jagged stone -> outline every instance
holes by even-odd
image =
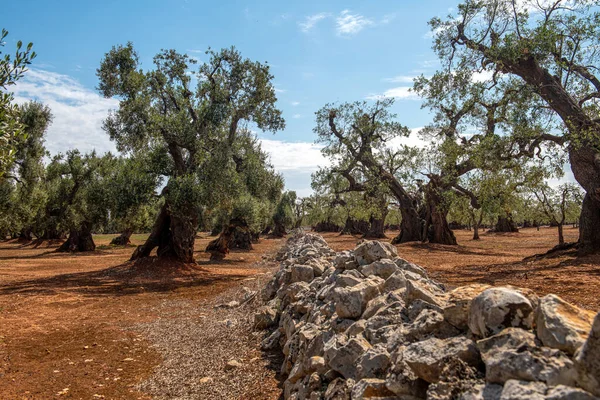
[[[543,382],[535,382],[515,380],[514,379],[506,382],[503,388],[500,398],[502,400],[544,400],[547,387]]]
[[[381,376],[385,376],[385,373],[390,364],[390,355],[384,347],[376,346],[367,350],[358,360],[356,364],[357,371],[356,375],[358,379],[373,378]]]
[[[421,278],[425,279],[429,279],[426,271],[421,267],[404,259],[398,257],[393,260],[400,270],[404,272],[409,272],[412,274],[418,275]]]
[[[380,293],[380,288],[384,281],[378,277],[373,276],[354,286],[334,289],[334,296],[336,313],[342,318],[349,318],[353,319],[360,317],[364,311],[368,302]]]
[[[362,274],[366,276],[374,275],[386,279],[390,277],[394,272],[398,271],[398,266],[391,260],[387,259],[383,259],[374,262],[370,264],[362,266],[359,269]]]
[[[405,349],[403,359],[406,363],[414,372],[419,377],[428,382],[433,383],[438,381],[442,370],[444,366],[450,359],[455,358],[459,359],[470,365],[477,366],[480,362],[480,357],[474,342],[462,336],[445,339],[432,338],[411,344]]]
[[[443,307],[443,314],[446,321],[457,328],[463,330],[468,329],[468,318],[471,301],[482,292],[490,287],[489,285],[478,284],[474,284],[457,288],[449,292],[445,300],[447,301]]]
[[[327,389],[324,394],[324,400],[350,400],[351,393],[355,383],[352,379],[345,380],[341,378],[336,378],[328,385]]]
[[[443,299],[437,295],[442,294],[433,292],[431,287],[428,287],[420,282],[415,281],[407,280],[406,285],[405,300],[408,305],[412,304],[413,301],[417,300],[421,300],[433,305],[441,308],[444,304]]]
[[[594,313],[579,308],[568,303],[556,295],[550,294],[541,298],[537,312],[536,324],[537,328],[537,335],[544,345],[550,347],[562,350],[571,355],[575,353],[577,349],[583,345],[590,331],[594,316]]]
[[[311,282],[315,277],[314,273],[314,269],[310,266],[306,265],[293,265],[291,268],[290,283],[299,282]]]
[[[526,329],[531,329],[533,321],[533,308],[531,302],[523,295],[513,290],[506,288],[491,288],[485,290],[474,298],[471,302],[469,313],[468,325],[472,333],[481,337],[487,337],[496,334],[502,330],[509,327],[520,327]]]
[[[362,379],[355,384],[351,392],[351,399],[383,399],[388,397],[390,398],[395,395],[387,388],[383,379],[368,378],[366,379]]]
[[[584,390],[577,388],[561,385],[556,385],[558,386],[548,388],[545,397],[546,400],[599,400],[599,398]]]
[[[359,336],[347,340],[343,339],[338,335],[325,344],[325,358],[330,368],[340,373],[345,378],[355,378],[357,372],[355,364],[364,353],[371,348],[371,345],[363,338]]]
[[[277,311],[273,308],[268,306],[261,306],[257,311],[254,316],[254,325],[255,329],[266,329],[277,324],[278,320],[278,315]]]
[[[406,283],[407,279],[402,271],[396,271],[386,279],[383,290],[388,291],[394,291],[399,289],[403,289],[406,287]]]
[[[579,375],[578,380],[579,385],[596,396],[600,397],[600,313],[598,313],[593,321],[591,330],[587,339],[574,358]]]
[[[397,255],[397,251],[396,247],[386,242],[374,241],[365,241],[358,245],[354,250],[354,256],[359,265],[366,265],[382,259],[395,259]]]

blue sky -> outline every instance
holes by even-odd
[[[287,186],[303,195],[310,193],[310,174],[323,162],[313,141],[314,112],[327,103],[359,100],[378,95],[396,96],[395,109],[401,122],[412,128],[423,127],[429,120],[428,110],[420,110],[420,100],[407,91],[413,77],[421,73],[431,74],[437,66],[426,23],[432,16],[444,16],[458,2],[449,0],[405,1],[304,1],[300,2],[266,1],[227,1],[215,2],[187,0],[164,1],[70,1],[50,2],[19,0],[4,5],[2,26],[10,32],[5,50],[13,48],[16,40],[32,41],[38,56],[25,80],[14,90],[19,101],[36,98],[49,104],[56,115],[46,145],[52,153],[76,147],[86,151],[94,148],[101,152],[115,149],[99,126],[108,109],[117,107],[115,101],[101,98],[94,89],[97,84],[95,72],[103,55],[114,45],[133,41],[144,67],[151,67],[151,59],[161,48],[173,48],[203,60],[207,47],[218,48],[235,45],[245,57],[268,62],[272,67],[280,106],[287,121],[287,128],[273,136],[260,134],[275,166],[284,173]]]

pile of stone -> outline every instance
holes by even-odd
[[[283,396],[287,399],[364,399],[368,398],[431,399],[596,399],[600,394],[600,316],[572,305],[552,294],[539,298],[530,290],[511,287],[494,287],[478,284],[447,290],[429,277],[424,269],[399,257],[395,246],[377,241],[364,241],[352,251],[334,252],[320,235],[296,233],[278,254],[281,267],[262,293],[265,305],[258,310],[254,319],[257,329],[276,329],[262,343],[264,350],[281,348],[285,358],[280,371],[285,378]]]

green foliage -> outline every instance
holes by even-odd
[[[297,200],[297,195],[293,190],[284,192],[275,209],[273,216],[273,220],[275,225],[280,225],[289,228],[293,226],[295,221],[294,207]]]
[[[0,179],[11,169],[15,155],[17,143],[17,141],[24,140],[25,135],[23,124],[19,119],[19,107],[13,103],[13,94],[6,92],[10,86],[14,85],[24,74],[27,70],[27,67],[36,56],[35,52],[32,49],[32,43],[29,43],[23,50],[23,43],[18,40],[14,56],[7,54],[3,54],[2,49],[5,44],[4,40],[9,32],[3,29],[0,35],[0,87],[2,90],[0,92]]]
[[[120,108],[105,120],[104,129],[116,143],[119,150],[136,154],[143,154],[154,174],[165,175],[168,180],[163,194],[170,213],[190,216],[203,214],[203,220],[212,219],[214,224],[223,225],[230,218],[247,212],[246,220],[254,228],[265,225],[265,215],[272,211],[283,187],[283,180],[268,163],[267,157],[247,126],[251,124],[262,130],[275,132],[286,126],[280,112],[275,106],[276,99],[272,76],[267,65],[245,59],[233,48],[207,52],[209,61],[196,67],[196,60],[173,50],[163,50],[154,57],[154,69],[140,69],[139,60],[132,43],[122,46],[117,46],[105,55],[97,72],[100,82],[98,89],[106,97],[120,98]]]

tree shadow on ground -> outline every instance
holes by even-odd
[[[486,256],[503,257],[512,255],[509,253],[495,252],[482,249],[479,251],[475,251],[471,250],[464,246],[460,245],[445,245],[432,243],[414,242],[407,242],[402,245],[416,249],[423,250],[429,252],[444,252],[468,255]]]
[[[167,292],[182,288],[210,286],[221,282],[244,279],[248,275],[225,275],[215,274],[195,264],[185,264],[172,260],[164,260],[152,257],[134,262],[129,262],[105,269],[94,271],[62,274],[49,277],[27,280],[0,285],[0,296],[16,294],[25,295],[52,295],[63,292],[78,294],[91,297],[124,296],[150,292]]]

